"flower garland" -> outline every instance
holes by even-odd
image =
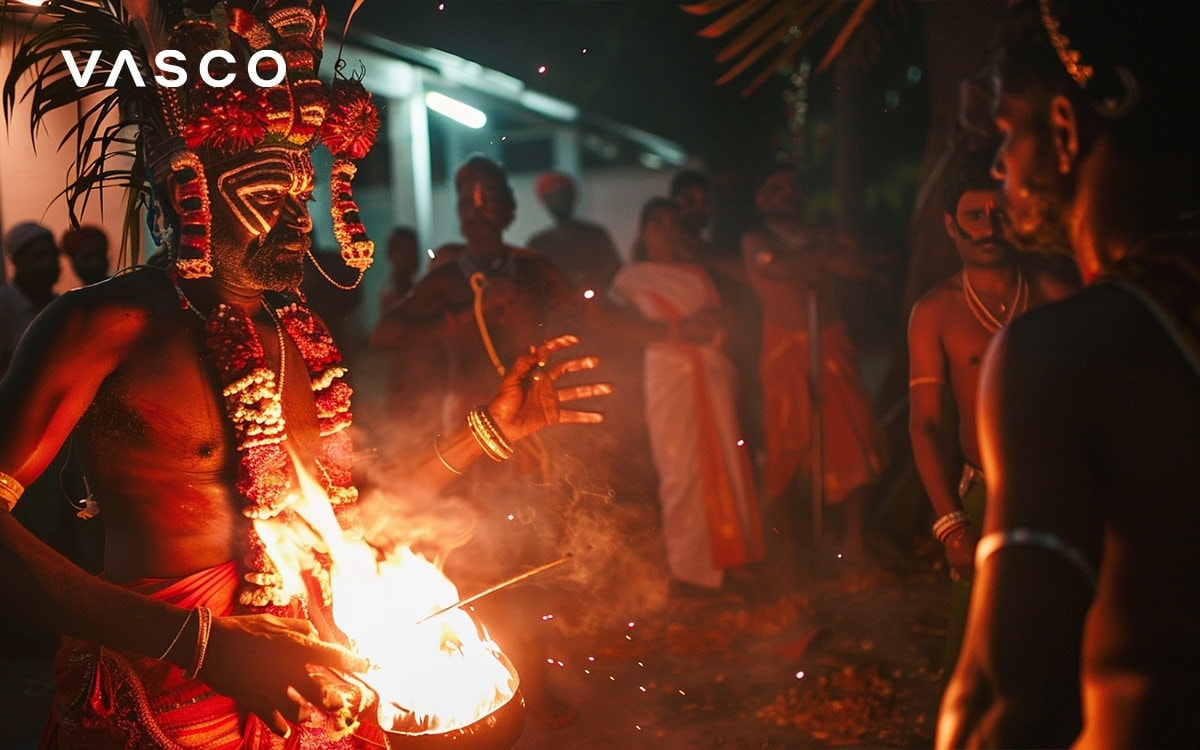
[[[279,518],[287,523],[292,512],[288,506],[297,483],[291,458],[283,444],[287,437],[280,388],[266,360],[264,349],[251,318],[222,303],[206,321],[207,346],[221,375],[227,415],[232,421],[240,455],[237,488],[246,501],[243,514],[252,521]],[[357,529],[356,505],[357,491],[351,484],[352,446],[345,428],[351,424],[350,400],[352,389],[342,380],[346,372],[341,356],[329,332],[308,309],[294,302],[274,312],[277,326],[287,333],[303,357],[316,402],[323,453],[316,460],[321,482],[343,529]],[[291,599],[284,589],[283,580],[257,531],[252,529],[245,558],[244,583],[238,599],[242,606],[286,616]],[[311,551],[313,580],[318,584],[325,608],[331,604],[328,554]]]

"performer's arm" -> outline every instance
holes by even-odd
[[[948,363],[941,336],[942,316],[937,297],[928,294],[914,305],[909,321],[908,336],[910,363],[909,402],[909,433],[916,466],[937,518],[951,520],[953,528],[940,538],[955,576],[970,580],[972,575],[975,546],[978,540],[978,530],[961,521],[963,510],[957,492],[957,483],[963,461],[957,437],[957,425],[951,417],[952,392],[947,381]]]
[[[607,395],[612,389],[609,383],[558,384],[559,378],[574,373],[592,370],[600,363],[596,356],[585,356],[563,359],[555,358],[556,353],[579,342],[574,336],[565,335],[545,341],[517,359],[508,370],[495,396],[485,406],[488,414],[507,441],[515,443],[550,425],[559,423],[592,424],[603,421],[603,414],[595,411],[564,408],[568,402]],[[411,492],[427,495],[437,494],[448,486],[484,454],[481,443],[468,425],[467,415],[463,413],[460,428],[450,434],[437,436],[423,452],[415,457],[400,457],[381,470],[388,475],[405,477],[406,489]]]
[[[1019,319],[996,335],[985,359],[978,404],[979,441],[989,495],[963,652],[943,700],[936,745],[940,748],[976,746],[1068,746],[1080,729],[1079,680],[1083,621],[1093,596],[1093,572],[1099,564],[1103,527],[1092,496],[1086,435],[1097,415],[1089,414],[1081,398],[1077,370],[1054,366],[1062,358],[1059,340],[1037,341],[1043,327],[1023,326]],[[1019,542],[1021,530],[1037,532],[1032,544]]]

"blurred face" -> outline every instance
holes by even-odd
[[[681,225],[678,210],[665,206],[652,212],[642,229],[642,241],[646,249],[648,261],[666,263],[680,259],[682,252],[683,229]]]
[[[985,266],[992,265],[1007,258],[1012,248],[1003,232],[999,207],[1000,193],[995,190],[968,190],[959,199],[955,215],[946,217],[946,230],[954,241],[964,264],[970,266]]]
[[[993,174],[1002,184],[1003,207],[1014,239],[1023,249],[1046,251],[1064,251],[1069,247],[1066,211],[1068,186],[1064,177],[1056,168],[1056,159],[1045,113],[1040,112],[1032,98],[1004,92],[997,87],[994,115],[995,122],[1003,138],[993,165]]]
[[[494,179],[489,176],[469,171],[463,178],[457,192],[457,210],[462,236],[469,241],[474,240],[496,241],[500,239],[504,231],[514,218],[514,212],[503,186],[497,185]]]
[[[48,237],[42,237],[29,242],[11,255],[11,259],[14,269],[14,279],[20,280],[21,284],[29,290],[49,291],[58,280],[60,271],[59,258],[59,250],[54,240]]]
[[[303,276],[303,259],[310,247],[312,223],[307,204],[312,198],[314,175],[310,154],[305,150],[280,147],[265,147],[249,154],[238,163],[228,168],[216,178],[214,195],[211,200],[213,215],[213,270],[232,283],[258,290],[288,291],[298,288]]]
[[[769,175],[756,195],[756,205],[761,214],[768,219],[787,221],[798,221],[802,219],[805,196],[798,173],[788,170],[779,170]]]
[[[106,242],[98,239],[86,243],[78,247],[71,256],[72,267],[81,280],[86,284],[96,283],[109,275],[109,262]]]
[[[392,275],[395,279],[407,281],[417,272],[419,264],[419,255],[416,241],[413,236],[405,233],[390,236],[387,247],[387,255]]]
[[[711,215],[711,200],[709,190],[700,185],[691,185],[675,195],[674,200],[679,209],[680,215],[680,222],[683,229],[692,234],[699,234],[709,222]]]

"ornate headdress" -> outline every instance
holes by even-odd
[[[132,188],[133,199],[167,215],[174,231],[169,241],[180,276],[201,277],[211,275],[211,220],[206,173],[245,152],[272,147],[298,152],[324,144],[334,157],[331,183],[333,224],[345,263],[362,273],[372,262],[373,246],[361,223],[351,189],[355,161],[368,153],[379,126],[378,113],[360,79],[343,75],[339,59],[331,85],[318,80],[326,19],[320,0],[58,0],[38,8],[5,5],[4,13],[25,14],[50,22],[28,33],[19,46],[3,94],[6,114],[11,114],[19,81],[27,74],[34,76],[24,96],[32,100],[32,125],[36,129],[50,110],[77,105],[82,115],[61,142],[75,141],[76,170],[64,193],[74,220],[94,188],[112,185]],[[95,60],[89,80],[81,82],[80,71]],[[106,118],[118,111],[120,124],[106,127]],[[133,166],[112,159],[119,156],[133,157]]]

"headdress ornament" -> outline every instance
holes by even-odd
[[[64,192],[73,218],[79,216],[92,188],[110,186],[133,187],[134,201],[151,197],[169,206],[175,230],[171,242],[180,276],[197,277],[211,275],[211,220],[206,173],[252,150],[273,146],[300,151],[324,144],[335,158],[331,182],[333,223],[345,263],[361,273],[372,263],[373,247],[361,223],[351,188],[355,160],[363,157],[373,144],[379,125],[378,112],[358,77],[345,77],[339,60],[330,85],[318,79],[326,19],[321,0],[57,0],[36,9],[5,5],[4,14],[27,14],[50,23],[36,26],[20,43],[3,94],[6,114],[11,114],[19,82],[27,73],[34,77],[24,94],[33,104],[32,125],[36,129],[49,111],[79,104],[82,115],[60,144],[75,140],[76,158],[75,176]],[[85,62],[67,61],[61,51],[99,52],[90,80],[81,86],[75,78]],[[133,167],[112,165],[115,156],[133,156]],[[107,116],[119,111],[119,126],[105,127]],[[213,52],[215,62],[201,75],[203,58]],[[157,56],[183,53],[167,58],[174,71]],[[187,75],[168,83],[179,68]],[[129,54],[136,70],[128,69]]]
[[[1141,87],[1137,78],[1127,66],[1116,62],[1105,64],[1103,60],[1097,61],[1090,56],[1085,60],[1079,44],[1071,39],[1064,31],[1064,18],[1053,11],[1053,0],[1039,0],[1039,10],[1043,26],[1052,47],[1067,73],[1077,85],[1093,98],[1093,107],[1101,115],[1110,119],[1123,118],[1132,112],[1141,98]],[[1099,64],[1101,75],[1097,76]]]

